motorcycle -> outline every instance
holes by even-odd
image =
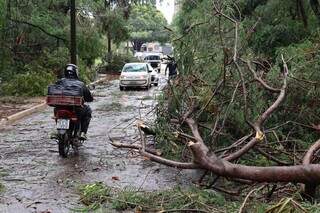
[[[78,153],[78,147],[82,145],[84,141],[80,137],[81,124],[80,119],[77,115],[75,109],[77,107],[81,107],[83,103],[82,97],[53,96],[47,96],[47,104],[50,106],[55,106],[54,115],[53,119],[55,120],[56,124],[57,134],[55,138],[58,143],[58,150],[60,156],[66,158],[68,155],[71,146],[77,155]]]

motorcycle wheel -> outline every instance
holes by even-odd
[[[63,135],[62,135],[59,141],[58,145],[59,151],[59,155],[64,158],[65,158],[69,155],[68,154],[70,147],[70,145],[68,141],[68,135],[67,133]]]

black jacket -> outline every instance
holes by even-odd
[[[83,82],[77,79],[69,78],[62,78],[55,83],[58,84],[71,88],[69,87],[81,88],[82,90],[82,94],[85,102],[91,102],[93,101],[93,97],[90,91]]]
[[[165,75],[167,72],[167,68],[169,71],[169,76],[176,75],[177,74],[176,67],[177,69],[177,64],[174,62],[169,62],[167,65],[166,69],[165,70]]]

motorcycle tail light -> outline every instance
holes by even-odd
[[[67,118],[73,121],[77,121],[78,119],[76,114],[75,113],[75,112],[68,110],[59,110],[55,113],[55,117],[56,119],[59,118]]]

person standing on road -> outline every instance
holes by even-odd
[[[165,71],[165,77],[167,74],[167,70],[169,71],[168,74],[168,78],[170,79],[174,78],[177,74],[177,65],[175,60],[174,57],[172,57],[168,56],[169,63],[167,65]]]

